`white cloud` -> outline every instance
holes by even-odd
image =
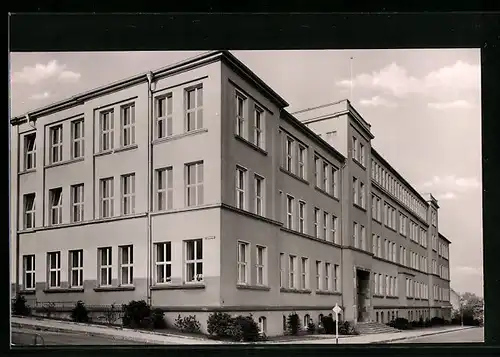
[[[457,197],[455,193],[451,192],[445,192],[447,193],[440,194],[436,194],[435,197],[438,201],[441,200],[451,200],[456,198]]]
[[[443,176],[444,177],[435,176],[429,181],[425,182],[421,185],[427,192],[431,192],[436,199],[441,200],[449,200],[457,198],[458,194],[473,190],[480,188],[481,184],[477,178],[473,177],[457,177],[453,175]]]
[[[472,267],[468,266],[459,266],[455,268],[456,273],[458,274],[477,275],[482,275],[482,269]]]
[[[39,93],[35,94],[31,96],[31,99],[37,100],[41,100],[46,99],[50,97],[50,93],[46,91],[47,92]]]
[[[375,96],[370,99],[362,99],[360,100],[360,104],[364,106],[371,106],[376,107],[380,106],[391,107],[396,107],[397,105],[396,103],[385,99],[379,96]]]
[[[442,102],[436,102],[428,103],[429,108],[441,110],[452,109],[456,108],[457,109],[468,109],[473,107],[473,106],[470,102],[463,100],[454,100],[456,101]]]
[[[40,82],[49,78],[56,77],[62,80],[77,80],[80,78],[80,74],[75,72],[65,70],[66,66],[64,65],[60,65],[56,60],[48,61],[48,65],[38,63],[33,66],[26,66],[20,71],[13,73],[11,79],[13,83],[26,83],[32,85]]]
[[[472,65],[458,60],[455,64],[443,67],[420,78],[409,75],[406,69],[393,62],[377,72],[359,74],[353,79],[352,83],[354,87],[359,87],[379,90],[397,97],[404,97],[411,93],[428,94],[434,95],[445,93],[451,93],[455,95],[464,90],[478,90],[480,86],[480,67],[477,65]],[[348,87],[352,84],[350,80],[339,80],[336,85]]]

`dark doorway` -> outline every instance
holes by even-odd
[[[370,302],[370,272],[362,270],[356,270],[356,275],[357,297],[357,322],[365,322],[369,321],[370,314],[369,310]]]

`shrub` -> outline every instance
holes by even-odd
[[[122,305],[124,313],[122,320],[124,327],[135,328],[148,328],[152,326],[151,313],[151,309],[149,305],[143,300],[137,301],[133,300],[127,304]]]
[[[434,316],[431,320],[431,326],[443,326],[445,323],[443,318]]]
[[[175,321],[175,326],[180,330],[183,332],[194,333],[199,333],[201,328],[200,323],[196,320],[196,315],[191,315],[183,317],[179,314],[176,320]]]
[[[431,321],[428,317],[424,322],[424,327],[431,327],[432,325]]]
[[[326,334],[335,334],[335,331],[336,327],[335,322],[331,316],[324,316],[322,319],[322,323],[325,335]]]
[[[46,315],[47,318],[51,318],[53,312],[55,312],[55,303],[51,302],[47,303],[48,304],[43,305],[43,311]]]
[[[104,318],[106,322],[106,323],[110,325],[115,323],[117,321],[118,317],[118,310],[115,303],[112,303],[111,305],[104,310]]]
[[[412,326],[406,318],[403,318],[399,317],[392,321],[391,321],[389,326],[401,330],[407,330],[412,328]]]
[[[357,335],[359,334],[354,325],[348,321],[343,321],[345,322],[339,323],[339,335]]]
[[[292,335],[297,335],[300,328],[300,319],[297,313],[290,313],[287,319],[287,331]]]
[[[233,318],[229,314],[220,312],[216,312],[211,314],[210,314],[207,320],[207,331],[209,335],[219,337],[231,337],[231,331],[233,327]]]
[[[31,315],[31,309],[27,304],[25,297],[19,294],[18,293],[15,300],[12,305],[12,311],[14,315],[27,316]]]
[[[79,300],[74,307],[71,312],[71,317],[72,321],[77,322],[82,322],[86,323],[89,322],[89,316],[88,311],[83,301]]]
[[[157,308],[155,308],[152,312],[152,317],[151,315],[152,320],[152,324],[155,329],[166,329],[167,325],[166,321],[164,317],[164,313],[161,309]]]
[[[314,322],[312,321],[311,321],[308,323],[307,330],[310,334],[314,334],[314,333],[316,330],[316,326]]]
[[[250,342],[254,342],[260,340],[260,336],[258,324],[256,323],[251,315],[245,316],[240,315],[234,318],[232,324],[233,328],[231,330],[231,338],[236,341]]]

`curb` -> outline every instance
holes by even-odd
[[[418,338],[430,336],[437,335],[454,332],[459,331],[461,331],[469,329],[474,328],[473,326],[470,326],[466,327],[449,330],[432,332],[433,333],[426,333],[421,335],[408,337],[400,337],[386,340],[378,341],[370,343],[371,344],[378,344],[387,343],[406,340],[416,339]]]

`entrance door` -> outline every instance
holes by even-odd
[[[365,322],[369,320],[369,309],[368,309],[370,302],[370,290],[369,286],[370,280],[370,273],[366,271],[361,270],[357,270],[356,273],[357,300],[357,322]]]

